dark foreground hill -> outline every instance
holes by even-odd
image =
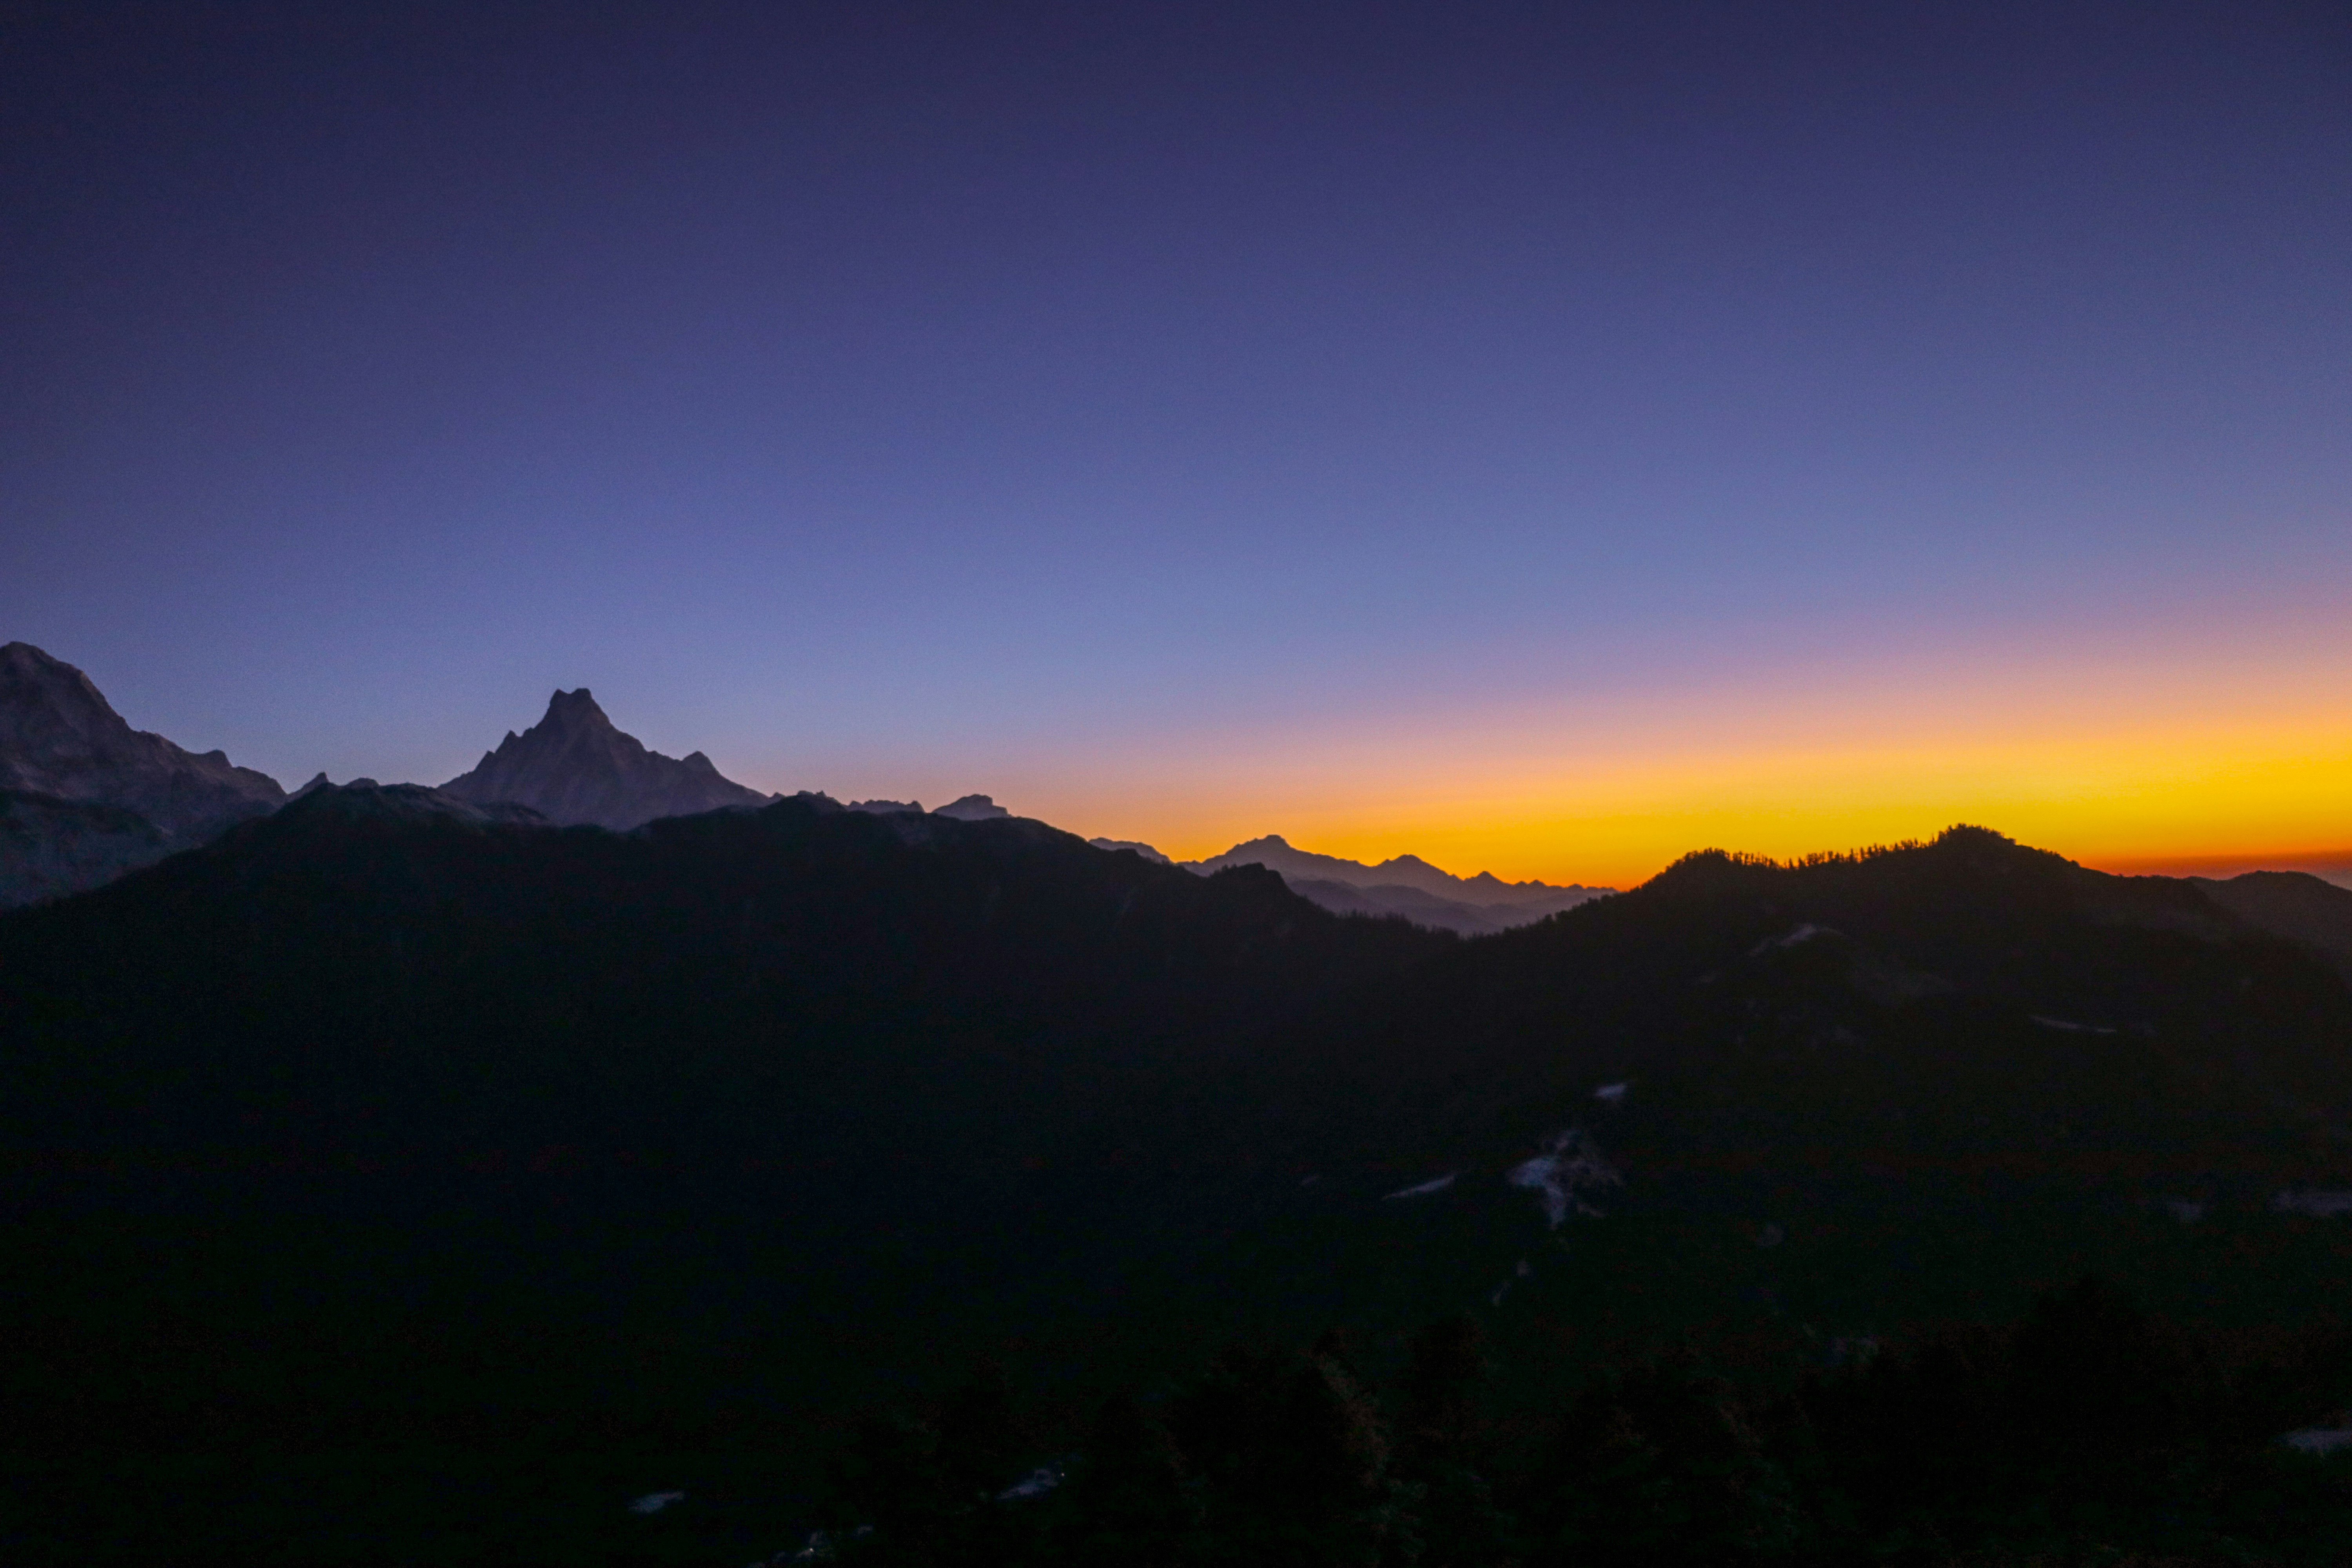
[[[796,1543],[845,1418],[995,1356],[1051,1401],[1198,1365],[1229,1335],[1358,1325],[1374,1370],[1414,1324],[1471,1312],[1501,1352],[1566,1377],[1705,1331],[1769,1381],[1929,1319],[2014,1317],[2040,1289],[2097,1268],[2168,1314],[2237,1325],[2300,1323],[2352,1290],[2352,1222],[2329,1207],[2352,1179],[2352,995],[2325,957],[2178,882],[2105,878],[1985,833],[1797,868],[1696,856],[1643,888],[1478,942],[1325,913],[1255,868],[1204,879],[1020,821],[867,815],[803,799],[609,832],[507,820],[424,789],[331,789],[94,895],[0,921],[0,1122],[10,1205],[5,1263],[18,1556],[184,1539],[296,1559],[580,1561],[654,1545],[625,1506],[636,1494],[687,1489],[662,1548],[682,1562],[736,1562]],[[1537,1405],[1570,1390],[1536,1378],[1512,1396]]]
[[[9,1149],[19,1160],[66,1167],[89,1160],[324,1175],[398,1166],[425,1184],[557,1150],[565,1162],[733,1180],[746,1165],[805,1173],[842,1162],[887,1182],[909,1181],[940,1198],[1002,1175],[988,1161],[1036,1155],[1154,1074],[1192,1072],[1308,1004],[1434,951],[1443,942],[1397,922],[1346,921],[1313,909],[1265,872],[1206,879],[1099,852],[1036,822],[872,816],[812,799],[660,822],[632,834],[551,826],[520,806],[479,806],[418,786],[329,786],[208,847],[80,900],[25,915],[5,928]]]
[[[415,787],[320,789],[269,818],[97,893],[0,923],[0,1160],[5,1160],[8,1441],[31,1445],[51,1500],[72,1492],[55,1467],[136,1482],[74,1454],[171,1453],[174,1479],[152,1483],[203,1516],[43,1515],[61,1540],[78,1529],[217,1531],[250,1548],[257,1510],[304,1468],[221,1482],[206,1455],[243,1476],[254,1452],[505,1455],[804,1447],[808,1423],[990,1345],[1085,1321],[1119,1282],[1100,1265],[1140,1215],[1138,1184],[1202,1162],[1219,1132],[1181,1092],[1202,1062],[1230,1058],[1315,1000],[1421,958],[1448,938],[1325,914],[1254,869],[1210,879],[1099,851],[1034,822],[869,816],[804,800],[658,823],[631,835],[519,821]],[[319,1530],[340,1531],[332,1486],[303,1507]],[[348,1561],[352,1541],[335,1536],[307,1554]]]
[[[2278,920],[2269,931],[2189,881],[2108,877],[1978,829],[1953,829],[1934,843],[1782,866],[1714,853],[1692,856],[1640,889],[1489,941],[1465,944],[1333,1011],[1317,1044],[1288,1058],[1322,1097],[1342,1092],[1387,1106],[1429,1152],[1490,1137],[1507,1152],[1580,1100],[1621,1130],[1655,1125],[1686,1153],[1837,1166],[1852,1160],[2096,1163],[2163,1173],[2233,1171],[2253,1180],[2352,1173],[2335,1151],[2352,1152],[2352,996],[2329,967],[2324,921]],[[1589,1096],[1610,1083],[1626,1087],[1597,1108]]]

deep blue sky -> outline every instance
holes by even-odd
[[[1407,848],[1490,795],[1536,801],[1561,767],[1662,765],[1709,733],[1740,756],[1953,714],[1952,745],[2105,721],[2147,733],[2174,689],[2201,715],[2262,710],[2298,734],[2351,714],[2352,15],[2340,5],[1696,6],[177,5],[12,10],[0,63],[0,629],[87,668],[133,721],[280,774],[446,778],[568,686],[590,685],[624,728],[761,786],[937,796],[981,787],[1087,831],[1204,837],[1322,819]]]

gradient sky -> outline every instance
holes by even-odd
[[[625,730],[761,787],[940,800],[974,789],[1063,826],[1201,855],[1261,832],[1366,858],[1413,850],[1455,870],[1623,884],[1703,844],[1781,854],[1918,835],[1967,819],[2116,868],[2352,860],[2352,15],[2340,5],[1582,6],[203,5],[11,7],[0,62],[0,629],[86,668],[133,722],[278,774],[441,781],[583,683]]]

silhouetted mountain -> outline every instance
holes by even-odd
[[[2224,880],[2190,879],[2210,899],[2254,924],[2307,944],[2330,957],[2347,974],[2352,974],[2352,889],[2305,873],[2258,870]]]
[[[89,889],[177,848],[201,842],[233,823],[275,809],[286,797],[278,784],[263,773],[232,765],[220,751],[193,755],[162,736],[131,730],[83,672],[24,642],[0,647],[0,791],[10,798],[0,837],[0,907]]]
[[[1279,836],[1265,836],[1189,866],[1209,872],[1237,865],[1259,865],[1276,871],[1300,893],[1336,911],[1391,914],[1465,934],[1482,934],[1528,923],[1601,896],[1612,889],[1530,882],[1507,883],[1485,871],[1468,879],[1453,876],[1410,854],[1371,865],[1297,849]]]
[[[697,1350],[639,1381],[633,1321],[664,1342],[678,1329],[658,1299],[684,1289],[698,1312],[730,1296],[781,1336],[728,1378],[790,1420],[823,1415],[886,1364],[956,1353],[1042,1308],[1026,1285],[1057,1278],[1076,1226],[1124,1233],[1139,1184],[1221,1156],[1176,1089],[1312,1003],[1444,945],[1405,926],[1329,917],[1252,868],[1208,879],[1096,849],[1036,822],[856,814],[812,798],[658,821],[628,834],[550,826],[416,786],[328,787],[100,892],[11,917],[0,930],[0,1157],[43,1218],[0,1239],[10,1278],[67,1236],[75,1263],[0,1300],[0,1331],[28,1351],[0,1368],[0,1396],[65,1443],[179,1442],[199,1426],[231,1445],[273,1432],[363,1443],[514,1441],[613,1415],[677,1432],[731,1402]],[[294,1356],[331,1338],[331,1358],[274,1394],[230,1369]],[[131,1347],[129,1322],[160,1309],[178,1323],[162,1359]],[[952,1328],[889,1298],[902,1289],[958,1299]],[[551,1298],[530,1281],[548,1268],[586,1271]],[[1188,1230],[1145,1226],[1183,1256]]]
[[[1934,843],[1783,867],[1717,854],[1690,857],[1640,889],[1445,954],[1351,1004],[1326,1025],[1320,1068],[1305,1073],[1298,1093],[1312,1103],[1364,1093],[1402,1108],[1402,1124],[1367,1138],[1437,1138],[1451,1163],[1525,1161],[1542,1127],[1601,1084],[1633,1086],[1611,1120],[1613,1139],[1654,1168],[1698,1158],[1785,1161],[1796,1148],[1860,1148],[1899,1137],[1906,1158],[2008,1159],[2029,1170],[2094,1158],[2205,1180],[2334,1182],[2352,1175],[2352,993],[2303,949],[2230,910],[2189,881],[2104,876],[1978,829],[1953,829]]]
[[[1137,841],[1124,841],[1097,837],[1087,841],[1092,847],[1110,852],[1129,851],[1152,863],[1163,865],[1174,864],[1169,858],[1150,845]]]
[[[1365,886],[1293,876],[1285,879],[1294,891],[1335,913],[1401,918],[1432,929],[1447,930],[1465,936],[1486,935],[1524,925],[1554,910],[1542,905],[1509,904],[1476,906],[1438,897],[1414,887],[1394,884]]]
[[[1007,818],[1013,815],[1008,809],[998,805],[987,795],[969,795],[934,810],[936,815],[969,821],[977,821]]]
[[[649,751],[635,738],[617,730],[584,689],[555,692],[541,722],[519,736],[511,732],[471,771],[439,787],[449,795],[478,804],[510,802],[527,806],[553,823],[626,829],[660,817],[690,815],[727,806],[764,805],[772,796],[725,779],[700,751],[677,760]]]

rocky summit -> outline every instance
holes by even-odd
[[[162,736],[132,730],[84,672],[23,641],[0,647],[0,909],[85,891],[178,850],[206,841],[229,826],[273,811],[286,797],[277,782],[257,771],[234,766],[221,751],[194,755]]]
[[[677,760],[654,752],[614,725],[585,689],[553,693],[543,720],[519,736],[510,731],[497,749],[485,754],[478,767],[441,786],[446,795],[477,805],[509,803],[523,805],[559,825],[593,825],[624,831],[658,818],[696,814],[728,806],[765,805],[771,796],[724,778],[700,751]]]
[[[284,790],[268,775],[232,764],[221,751],[193,754],[162,736],[131,729],[84,672],[23,641],[0,647],[0,789],[78,804],[118,808],[134,813],[177,844],[198,842],[235,822],[273,810],[286,799]]]

